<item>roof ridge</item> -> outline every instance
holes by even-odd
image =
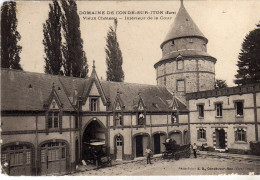
[[[124,82],[116,82],[112,81],[100,80],[101,84],[103,82],[113,83],[118,84],[124,84],[139,85],[149,86],[158,87],[165,87],[163,85],[159,85],[145,84],[138,83]]]
[[[9,71],[20,72],[26,74],[35,74],[48,76],[59,77],[63,78],[76,79],[89,79],[89,77],[84,78],[78,77],[65,76],[61,75],[49,74],[37,72],[33,72],[21,70],[13,69],[5,68],[1,68],[1,72],[3,70]]]

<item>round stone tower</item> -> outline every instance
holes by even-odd
[[[207,53],[207,46],[208,40],[202,33],[196,25],[186,10],[183,4],[183,1],[181,0],[181,6],[171,27],[165,39],[161,45],[162,53],[162,57],[154,66],[157,72],[157,85],[164,85],[171,91],[175,92],[177,96],[178,96],[185,101],[185,95],[186,93],[210,90],[214,88],[215,80],[215,67],[216,59]]]

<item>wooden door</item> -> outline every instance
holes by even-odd
[[[12,176],[19,176],[23,175],[28,176],[32,175],[32,149],[30,146],[26,145],[11,145],[13,146],[9,146],[2,149],[2,160],[1,158],[2,163],[8,162],[9,167],[5,168],[6,173]]]
[[[41,150],[41,174],[44,175],[48,175],[61,174],[66,173],[66,146],[64,142],[52,142],[42,145]]]
[[[160,134],[155,134],[154,137],[154,153],[156,154],[160,154],[161,148],[160,149],[161,144],[160,139]]]
[[[143,155],[143,136],[142,135],[138,135],[137,137],[136,135],[136,157],[142,157]]]
[[[122,160],[123,154],[123,141],[121,137],[119,135],[116,139],[116,159],[118,160]]]

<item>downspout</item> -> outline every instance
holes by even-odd
[[[70,174],[72,171],[71,168],[72,170],[71,163],[71,158],[72,158],[71,154],[72,150],[71,152],[72,148],[72,144],[71,133],[71,127],[72,129],[71,124],[71,112],[68,113],[70,113],[69,118],[70,129],[69,127],[70,131],[70,144],[69,149],[70,149],[69,153],[70,163],[69,161],[70,169]]]
[[[38,111],[36,111],[36,120],[35,118],[36,122],[36,137],[35,148],[36,146],[35,153],[35,169],[36,167],[35,172],[37,177],[38,173],[38,162],[37,164],[38,160]]]
[[[256,91],[254,86],[253,96],[254,106],[254,114],[255,128],[255,138],[257,142],[258,140],[258,131],[257,116],[257,108],[256,95]]]

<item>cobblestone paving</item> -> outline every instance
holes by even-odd
[[[243,175],[246,174],[260,174],[260,162],[244,161],[238,159],[234,159],[202,156],[197,158],[181,159],[177,161],[173,160],[165,160],[158,158],[152,160],[152,164],[146,164],[145,160],[133,162],[125,164],[115,165],[115,166],[80,172],[71,175],[78,176],[84,175],[91,176],[146,176],[153,175],[151,176],[162,175],[212,175],[235,174]]]

